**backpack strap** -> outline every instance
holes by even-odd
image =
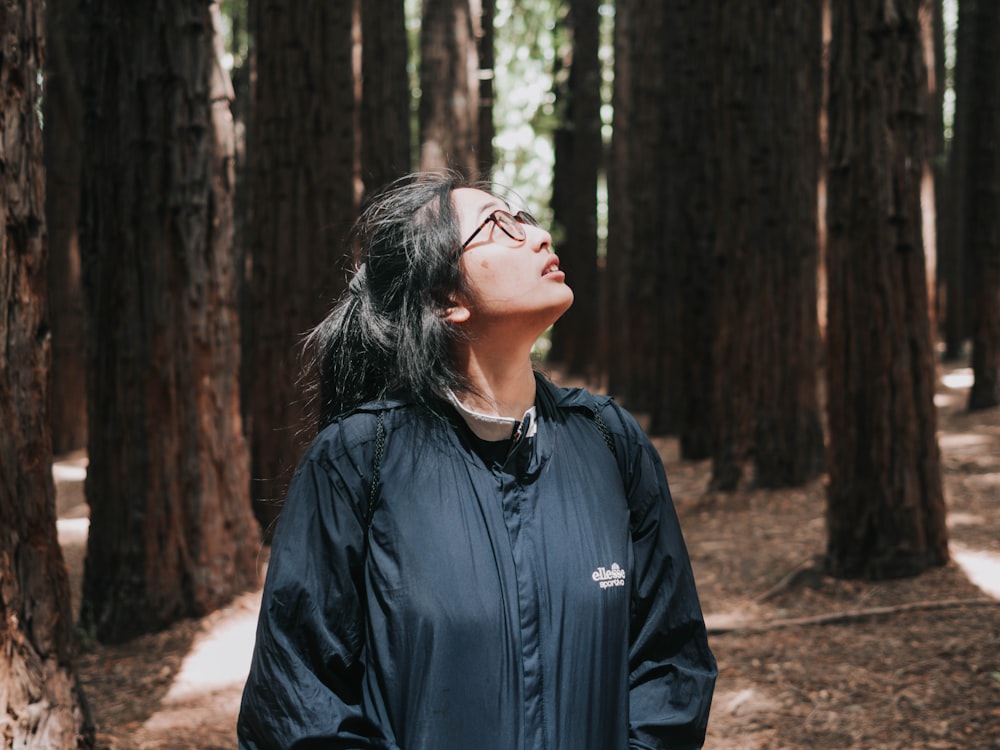
[[[375,511],[380,500],[380,472],[384,450],[386,433],[383,421],[383,413],[380,409],[376,414],[375,453],[373,463],[372,476],[366,518],[367,530],[370,532],[373,523]]]

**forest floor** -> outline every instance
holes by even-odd
[[[688,544],[720,672],[706,747],[733,750],[805,748],[907,749],[1000,748],[1000,408],[972,414],[964,410],[971,377],[967,369],[943,369],[937,396],[952,562],[916,578],[878,583],[836,580],[823,574],[820,564],[825,542],[825,491],[822,479],[797,490],[766,491],[747,487],[729,495],[708,491],[709,462],[680,462],[676,440],[658,440]],[[235,721],[253,639],[259,592],[250,592],[222,611],[119,646],[85,645],[76,665],[97,727],[99,746],[108,750],[222,749],[235,747]],[[77,607],[87,520],[82,491],[85,456],[63,456],[56,466],[61,534]]]

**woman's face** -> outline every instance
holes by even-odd
[[[486,219],[497,209],[510,212],[510,207],[500,199],[483,191],[461,187],[451,193],[463,241],[471,237],[461,256],[462,270],[472,298],[462,302],[468,314],[467,323],[479,331],[494,328],[521,329],[525,334],[537,336],[563,314],[573,302],[573,293],[565,282],[565,273],[559,269],[559,260],[552,250],[550,234],[539,226],[520,223],[526,237],[520,241],[508,237],[496,223]]]

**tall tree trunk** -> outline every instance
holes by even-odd
[[[971,284],[972,364],[974,380],[969,397],[969,408],[973,410],[1000,405],[1000,142],[1000,69],[996,57],[1000,42],[1000,5],[986,0],[974,0],[973,5],[976,16],[973,33],[970,92],[976,108],[967,110],[969,118],[968,138],[969,158],[965,175],[964,236],[969,246],[965,254],[972,264]]]
[[[410,88],[407,70],[408,52],[404,5],[400,0],[368,0],[360,4],[362,35],[362,79],[363,83],[361,109],[362,173],[366,197],[372,194],[411,171]]]
[[[670,288],[662,290],[676,298],[664,320],[660,338],[673,343],[671,356],[676,372],[673,388],[681,453],[684,458],[701,459],[710,455],[712,436],[711,404],[713,314],[712,267],[716,222],[713,217],[718,168],[712,124],[716,118],[714,95],[717,56],[713,52],[718,30],[716,1],[674,0],[667,4],[669,21],[663,29],[663,125],[665,131],[658,166],[664,176],[665,190],[660,212],[663,218],[659,248],[673,259]]]
[[[977,0],[964,0],[959,5],[954,76],[955,106],[952,138],[944,187],[946,196],[942,204],[946,226],[940,236],[939,259],[945,291],[945,315],[944,326],[945,348],[943,357],[947,362],[963,358],[963,347],[970,334],[968,300],[970,259],[966,257],[968,245],[965,238],[966,179],[971,143],[969,130],[975,106],[972,96],[974,34]]]
[[[44,174],[42,164],[42,136],[35,110],[41,95],[38,79],[44,54],[41,0],[0,4],[0,24],[4,53],[0,74],[0,143],[4,144],[0,174],[0,299],[4,300],[4,313],[0,318],[0,583],[0,714],[4,747],[71,748],[93,747],[94,737],[71,664],[72,622],[68,577],[56,533],[55,493],[51,475],[52,451],[46,408],[46,383],[50,352],[46,306],[46,230],[44,220]]]
[[[632,265],[631,251],[635,248],[633,229],[632,184],[627,166],[630,162],[632,150],[631,138],[633,130],[631,122],[633,116],[632,83],[635,74],[631,59],[633,18],[636,11],[637,0],[617,0],[615,11],[613,40],[614,52],[614,80],[612,93],[613,127],[607,175],[608,185],[608,234],[605,282],[608,320],[607,343],[608,360],[607,367],[608,390],[627,401],[633,390],[633,374],[630,365],[630,353],[634,347],[631,325],[626,324],[629,319],[629,281]]]
[[[420,83],[421,95],[419,107],[420,167],[423,171],[455,170],[473,179],[478,173],[477,144],[479,66],[475,35],[475,24],[469,0],[424,0],[420,40]]]
[[[494,112],[495,37],[494,22],[496,7],[496,0],[481,0],[480,25],[478,48],[479,80],[478,144],[478,170],[481,180],[490,180],[494,165],[493,139],[495,135]]]
[[[876,0],[844,0],[833,5],[830,89],[830,171],[828,215],[829,341],[828,369],[829,407],[828,567],[834,575],[880,579],[916,574],[948,560],[947,535],[934,402],[935,368],[931,339],[921,225],[920,188],[926,166],[927,139],[926,80],[919,14],[930,0],[901,0],[890,5]]]
[[[250,203],[254,231],[249,235],[250,279],[244,382],[252,468],[252,489],[257,517],[268,534],[303,448],[314,433],[313,415],[298,388],[301,336],[320,322],[344,288],[351,257],[346,239],[359,211],[355,168],[358,146],[352,31],[356,4],[310,0],[289,4],[272,0],[255,0],[250,10],[256,76],[249,134]]]
[[[89,0],[85,8],[91,24],[88,51],[82,251],[93,355],[91,359],[87,493],[92,516],[84,583],[83,620],[102,641],[120,641],[188,616],[204,615],[255,584],[259,536],[248,499],[248,459],[239,410],[239,340],[233,242],[233,136],[229,105],[232,90],[221,68],[212,21],[218,7],[199,0],[139,6],[129,0]]]
[[[588,376],[591,382],[596,382],[600,376],[596,345],[601,338],[598,328],[599,285],[598,276],[597,187],[603,149],[600,114],[601,103],[600,20],[598,0],[570,0],[566,24],[571,41],[568,61],[561,63],[568,69],[565,84],[557,87],[557,102],[560,106],[562,122],[554,135],[556,157],[552,202],[554,217],[568,255],[566,263],[575,297],[574,304],[556,325],[553,334],[553,345],[550,356],[572,372]]]
[[[82,38],[75,0],[49,0],[45,3],[47,50],[43,104],[45,128],[43,132],[46,173],[46,211],[49,243],[48,280],[52,334],[52,363],[49,388],[49,414],[54,452],[58,454],[84,448],[87,440],[84,310],[78,236],[82,149],[82,102],[77,70],[82,51]]]
[[[747,457],[753,453],[756,484],[769,487],[803,484],[822,470],[823,441],[817,393],[818,346],[817,295],[817,188],[819,173],[822,27],[821,4],[786,0],[768,4],[748,2],[732,4],[720,19],[721,38],[716,56],[720,62],[718,130],[719,167],[714,282],[715,390],[713,422],[716,433],[712,482],[721,489],[735,489]]]
[[[616,336],[621,329],[627,329],[627,336],[611,363],[622,375],[611,373],[612,389],[631,409],[649,413],[651,432],[670,433],[677,427],[680,394],[677,385],[676,341],[664,333],[679,313],[675,291],[677,247],[666,233],[665,213],[671,176],[664,173],[663,163],[667,133],[666,84],[664,58],[668,9],[663,3],[638,0],[627,8],[628,22],[617,29],[616,52],[621,51],[625,59],[616,60],[616,98],[627,100],[627,111],[621,116],[615,111],[615,151],[623,149],[624,161],[613,164],[616,200],[612,201],[609,247],[617,293],[611,297],[618,305],[611,314]],[[617,76],[623,67],[627,74],[620,83]],[[616,235],[627,224],[626,232]]]

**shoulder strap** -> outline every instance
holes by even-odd
[[[593,408],[593,416],[595,423],[603,438],[605,443],[616,459],[618,458],[617,449],[615,445],[610,431],[607,425],[601,416],[599,406],[595,405]]]
[[[373,462],[372,476],[367,511],[367,530],[370,532],[376,508],[380,500],[380,470],[383,456],[385,441],[385,429],[383,421],[383,413],[380,409],[376,414],[376,425],[375,452]]]

